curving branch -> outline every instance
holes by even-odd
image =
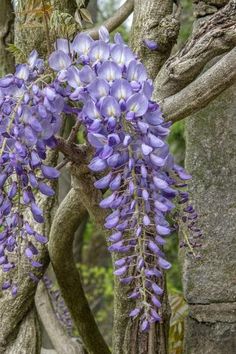
[[[236,82],[236,47],[233,49],[214,65],[195,80],[179,92],[174,95],[167,98],[162,101],[161,104],[163,112],[166,118],[174,122],[182,119],[206,106],[209,102],[216,98],[219,94]]]
[[[204,67],[210,60],[231,50],[236,44],[236,4],[235,0],[230,0],[228,4],[214,14],[205,21],[201,21],[199,25],[195,28],[191,37],[184,47],[174,55],[168,59],[156,77],[155,82],[155,99],[160,100],[173,95],[185,87],[197,77],[202,71]]]
[[[41,281],[38,286],[35,298],[35,303],[37,311],[42,322],[47,331],[47,333],[55,349],[58,354],[65,354],[63,353],[72,354],[83,354],[84,352],[82,345],[72,340],[72,338],[67,335],[64,329],[59,322],[53,308],[47,291],[43,282]]]
[[[124,22],[132,12],[134,7],[134,0],[127,0],[115,13],[113,16],[103,22],[105,23],[101,24],[107,28],[109,32],[112,32]],[[86,31],[92,38],[97,39],[98,39],[98,31],[101,26],[102,25],[99,25]]]
[[[79,190],[74,188],[74,181],[72,184],[72,188],[59,207],[53,221],[50,234],[49,243],[49,252],[52,265],[63,296],[84,344],[89,353],[94,354],[98,354],[102,353],[107,354],[110,352],[98,328],[85,296],[81,282],[80,276],[73,260],[73,241],[75,232],[85,216],[87,212],[81,202]]]

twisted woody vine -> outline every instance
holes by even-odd
[[[107,208],[111,211],[103,226],[111,232],[108,241],[110,251],[117,253],[114,274],[129,287],[128,299],[133,299],[134,307],[130,314],[132,318],[140,317],[140,331],[148,331],[151,323],[161,321],[160,312],[163,290],[159,285],[164,270],[168,269],[172,266],[165,258],[163,247],[167,238],[176,228],[181,219],[184,238],[183,244],[188,246],[194,255],[193,247],[197,246],[196,239],[201,236],[201,231],[196,225],[197,213],[189,203],[186,181],[191,178],[182,167],[175,164],[166,141],[169,131],[170,123],[164,121],[159,105],[152,100],[153,86],[142,63],[124,42],[120,34],[116,33],[113,44],[105,27],[101,27],[99,40],[93,40],[88,34],[80,33],[74,38],[72,43],[65,39],[57,39],[55,49],[46,62],[39,58],[36,51],[31,52],[27,64],[17,65],[15,75],[10,74],[0,79],[0,263],[5,276],[1,289],[12,292],[12,296],[17,296],[18,283],[12,280],[12,274],[17,268],[17,263],[21,257],[27,257],[32,269],[43,267],[37,260],[38,250],[37,245],[47,243],[47,237],[38,233],[25,217],[27,211],[31,212],[36,223],[44,223],[43,212],[37,204],[35,196],[40,193],[48,197],[53,196],[54,191],[47,182],[58,178],[60,173],[57,169],[45,163],[47,150],[56,148],[58,135],[61,126],[63,114],[73,115],[86,131],[87,143],[93,147],[94,155],[88,167],[98,176],[94,185],[104,192],[104,198],[100,203],[100,208]],[[28,277],[35,282],[39,280],[32,270]]]

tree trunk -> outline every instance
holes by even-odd
[[[14,35],[13,31],[14,23],[14,18],[13,9],[12,5],[11,0],[2,0],[1,2],[0,21],[0,77],[7,73],[12,72],[14,65],[14,59],[10,53],[6,50],[8,44],[14,42]]]
[[[186,127],[187,138],[186,167],[193,177],[191,185],[191,194],[193,202],[199,214],[200,226],[203,232],[202,246],[200,250],[201,260],[195,260],[190,256],[185,255],[184,266],[184,293],[190,308],[190,312],[186,323],[185,344],[185,354],[233,354],[236,350],[236,280],[235,276],[236,234],[235,202],[236,198],[236,122],[235,118],[236,106],[235,84],[206,108],[187,120]]]

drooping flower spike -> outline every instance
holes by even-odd
[[[0,262],[3,272],[7,273],[17,265],[13,260],[15,252],[19,258],[23,252],[35,269],[42,266],[37,260],[37,243],[44,243],[48,240],[44,236],[37,233],[24,217],[24,213],[29,210],[37,223],[44,223],[43,212],[36,203],[35,195],[37,191],[46,196],[51,196],[55,193],[45,180],[56,179],[60,173],[52,167],[45,165],[43,161],[46,157],[46,149],[56,146],[54,136],[60,128],[60,117],[64,104],[64,100],[51,85],[41,85],[45,76],[43,70],[43,63],[39,58],[35,50],[30,56],[27,64],[17,66],[15,75],[8,75],[0,80],[0,226]],[[2,285],[3,289],[11,288],[12,294],[16,296],[17,286],[8,280]],[[35,279],[32,272],[31,277]]]
[[[172,266],[165,258],[163,247],[167,237],[174,229],[167,220],[175,208],[173,201],[177,200],[180,206],[188,201],[188,193],[183,189],[186,185],[184,181],[190,178],[182,168],[174,164],[173,158],[170,154],[166,139],[168,135],[170,123],[165,123],[158,104],[152,101],[153,84],[148,78],[146,70],[127,45],[121,41],[120,36],[115,36],[115,43],[109,43],[109,33],[103,27],[100,32],[100,39],[95,41],[86,34],[79,34],[71,45],[73,49],[73,63],[66,71],[62,70],[64,78],[63,85],[67,82],[70,88],[69,98],[85,103],[78,117],[86,127],[88,141],[95,150],[95,155],[89,165],[90,169],[95,172],[103,172],[104,176],[95,182],[96,188],[106,191],[105,197],[100,204],[100,208],[107,208],[112,211],[105,221],[105,228],[111,230],[109,250],[120,255],[115,263],[116,269],[113,273],[120,278],[121,282],[130,286],[130,293],[127,297],[136,301],[136,306],[129,316],[140,318],[142,331],[147,331],[151,323],[162,320],[159,313],[163,291],[159,285],[163,270],[168,269]],[[194,231],[195,218],[196,214],[191,206],[186,206],[184,212],[183,221],[187,222],[191,219],[190,229]],[[86,78],[82,72],[86,68],[89,74]],[[52,59],[61,53],[52,53]],[[62,75],[59,71],[58,81]],[[56,67],[53,62],[51,68]]]
[[[101,28],[99,40],[94,40],[87,34],[78,34],[72,43],[64,39],[57,40],[56,49],[49,58],[49,65],[56,75],[54,82],[43,88],[31,83],[37,76],[36,64],[38,59],[34,52],[31,56],[31,64],[19,67],[15,76],[10,75],[0,80],[1,94],[1,115],[0,126],[3,165],[0,176],[0,187],[2,192],[3,248],[3,253],[5,268],[9,268],[6,252],[10,252],[6,245],[19,237],[33,237],[40,242],[44,242],[46,238],[37,234],[22,218],[23,212],[17,209],[14,197],[20,190],[21,196],[19,205],[29,206],[36,221],[43,222],[43,214],[36,204],[33,191],[38,190],[49,196],[54,192],[45,184],[44,179],[57,178],[59,173],[49,166],[45,166],[42,161],[45,157],[46,146],[52,147],[54,134],[58,130],[60,113],[69,111],[78,114],[78,118],[86,128],[88,141],[96,151],[89,165],[90,170],[105,174],[95,182],[95,187],[106,192],[99,207],[109,209],[110,213],[105,222],[105,226],[111,233],[109,237],[109,250],[118,254],[114,272],[124,284],[129,284],[130,290],[128,298],[135,300],[136,306],[129,316],[139,318],[141,331],[148,331],[150,324],[161,320],[160,309],[163,290],[160,286],[160,279],[164,270],[169,269],[171,265],[165,258],[163,247],[166,238],[174,229],[170,221],[170,216],[176,215],[175,200],[182,206],[184,214],[182,218],[188,229],[200,236],[200,231],[195,225],[197,215],[188,203],[188,194],[185,190],[186,185],[185,181],[190,178],[182,168],[175,165],[166,142],[169,130],[170,123],[165,123],[158,104],[152,101],[153,84],[148,78],[146,70],[135,55],[117,33],[114,44],[109,41],[109,34],[105,28]],[[38,251],[30,242],[24,253],[33,260]],[[14,176],[11,190],[5,186],[11,175]],[[17,215],[17,222],[8,223],[8,215]],[[17,153],[17,158],[12,167],[12,156]],[[34,259],[31,264],[36,267],[41,266]],[[15,97],[22,97],[19,106]],[[192,248],[193,244],[187,238],[187,244]],[[39,70],[43,71],[41,61]]]

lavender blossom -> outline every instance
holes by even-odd
[[[3,228],[0,234],[0,261],[4,272],[9,272],[16,265],[10,261],[10,253],[17,251],[19,239],[25,239],[27,245],[24,253],[34,268],[42,267],[36,258],[38,253],[34,241],[43,244],[47,242],[46,236],[38,234],[22,215],[28,207],[37,223],[43,223],[43,214],[36,202],[35,193],[39,191],[45,196],[52,196],[54,192],[45,180],[57,179],[60,173],[52,167],[44,164],[47,148],[55,147],[55,135],[60,127],[60,118],[62,113],[74,112],[86,130],[88,143],[94,148],[94,155],[88,166],[93,172],[103,174],[94,184],[96,188],[103,190],[104,198],[100,203],[100,207],[109,209],[110,213],[105,222],[105,228],[111,231],[109,250],[118,254],[114,274],[131,289],[128,297],[136,303],[129,317],[139,319],[141,331],[148,331],[152,323],[161,321],[160,312],[163,290],[160,285],[163,271],[171,267],[163,251],[164,240],[175,230],[170,220],[176,223],[176,211],[174,201],[183,212],[182,219],[186,228],[198,236],[202,234],[196,226],[197,215],[190,204],[185,182],[191,177],[183,169],[174,163],[166,141],[170,124],[164,122],[159,105],[151,100],[153,87],[145,68],[136,56],[124,42],[119,34],[115,35],[115,43],[110,43],[108,31],[102,26],[99,40],[94,40],[88,35],[80,32],[71,43],[65,39],[57,39],[56,49],[49,58],[49,65],[56,75],[54,81],[46,86],[38,83],[45,67],[35,51],[31,53],[28,64],[18,66],[15,75],[8,75],[0,80],[0,223]],[[17,292],[15,285],[10,282],[4,282],[3,289],[10,288],[14,297]],[[152,50],[157,49],[157,44],[145,39],[145,44]],[[30,277],[37,281],[36,276],[31,272]]]
[[[33,51],[30,56],[27,64],[17,66],[15,75],[8,75],[0,80],[0,222],[3,233],[0,239],[1,253],[1,265],[4,272],[8,272],[17,266],[13,261],[12,254],[21,252],[30,260],[32,268],[39,268],[43,265],[37,261],[37,243],[45,243],[45,237],[38,235],[33,226],[30,226],[24,218],[24,213],[28,208],[31,212],[34,219],[38,224],[44,222],[43,212],[36,203],[35,195],[38,191],[47,196],[52,196],[55,192],[45,183],[46,179],[58,178],[59,172],[51,167],[44,164],[47,149],[54,144],[54,136],[60,128],[61,114],[64,103],[64,99],[57,93],[53,84],[44,87],[44,78],[49,75],[44,74],[42,62],[38,57],[37,52]],[[13,296],[17,296],[17,285],[9,281],[9,287],[4,284],[3,288],[10,288]],[[20,247],[23,241],[24,247]]]
[[[109,42],[109,34],[105,28],[101,28],[99,40],[95,41],[85,34],[78,34],[73,43],[75,63],[66,70],[67,83],[71,89],[70,98],[84,102],[79,118],[86,128],[88,140],[96,152],[89,165],[90,170],[105,174],[94,183],[95,187],[107,191],[100,204],[100,208],[107,208],[112,211],[105,221],[105,228],[111,231],[109,251],[121,254],[121,258],[116,261],[116,269],[113,273],[119,277],[122,283],[129,284],[131,291],[129,298],[136,298],[136,308],[131,312],[130,317],[140,317],[140,327],[142,331],[148,331],[151,323],[160,321],[159,310],[163,291],[158,284],[163,271],[170,268],[170,263],[166,260],[162,249],[166,238],[173,230],[166,217],[172,215],[175,207],[172,201],[178,199],[180,204],[188,203],[188,194],[184,191],[180,192],[177,186],[189,178],[185,171],[180,167],[174,164],[166,141],[169,131],[169,124],[165,123],[158,104],[151,100],[153,85],[149,79],[145,68],[119,36],[115,36],[115,44]],[[91,80],[85,81],[80,63],[91,69]],[[145,44],[152,50],[157,49],[157,44],[146,39]],[[52,55],[63,60],[65,56],[58,51]],[[52,63],[51,68],[57,71],[59,65]]]

